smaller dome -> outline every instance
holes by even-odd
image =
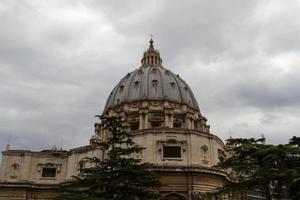
[[[121,103],[137,101],[144,100],[166,100],[177,103],[186,105],[192,108],[192,109],[199,110],[199,107],[197,102],[192,91],[185,81],[175,74],[169,70],[165,69],[162,65],[162,60],[158,51],[154,49],[153,45],[153,41],[151,38],[149,49],[145,52],[141,61],[142,62],[142,66],[132,72],[129,73],[124,77],[121,80],[112,91],[109,96],[105,107],[103,112],[105,112],[110,108],[121,104]]]

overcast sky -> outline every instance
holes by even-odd
[[[224,139],[230,137],[259,137],[263,133],[269,143],[285,143],[294,135],[300,135],[300,9],[300,2],[295,0],[253,0],[249,1],[233,0],[203,0],[187,1],[177,0],[93,1],[34,0],[28,1],[0,0],[0,147],[2,151],[11,136],[12,149],[28,149],[35,150],[48,149],[55,145],[67,149],[87,144],[94,131],[95,114],[101,113],[109,93],[122,77],[139,66],[143,51],[148,47],[149,35],[153,34],[156,48],[160,50],[164,66],[180,76],[190,85],[199,103],[202,114],[207,117],[213,133]]]

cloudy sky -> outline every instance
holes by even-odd
[[[285,143],[292,135],[300,135],[300,19],[300,2],[295,0],[253,0],[249,1],[233,0],[195,0],[191,1],[171,0],[160,0],[110,1],[90,0],[74,1],[54,0],[50,1],[36,0],[26,1],[0,0],[0,150],[4,149],[9,140],[13,149],[27,149],[38,150],[50,148],[54,145],[68,149],[88,144],[88,140],[93,133],[93,124],[97,120],[93,115],[101,113],[108,95],[112,89],[122,77],[139,66],[143,51],[148,47],[149,35],[154,34],[155,47],[159,49],[166,68],[180,75],[192,88],[200,106],[202,114],[207,117],[213,133],[224,139],[230,137],[259,137],[263,133],[269,143]]]

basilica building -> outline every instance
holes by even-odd
[[[136,156],[146,162],[152,163],[156,172],[160,175],[161,186],[160,191],[162,200],[189,200],[200,199],[200,194],[221,187],[228,179],[226,174],[211,167],[225,159],[226,148],[222,140],[212,133],[206,119],[202,114],[192,90],[186,82],[178,75],[167,69],[163,64],[159,51],[154,48],[153,40],[151,38],[149,47],[143,54],[140,67],[126,74],[112,90],[108,97],[104,110],[98,115],[111,116],[121,116],[127,120],[132,135],[136,143],[145,148],[142,154]],[[3,157],[0,173],[0,200],[48,200],[53,199],[60,184],[72,180],[72,176],[78,175],[81,169],[88,167],[88,163],[83,162],[85,157],[101,157],[103,153],[98,145],[100,141],[105,141],[107,134],[100,121],[95,123],[95,132],[92,136],[88,145],[67,150],[58,149],[44,150],[37,152],[26,150],[12,150],[8,148],[2,152]]]

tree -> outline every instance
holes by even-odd
[[[231,172],[231,181],[216,192],[218,193],[225,194],[229,194],[235,191],[259,190],[264,191],[265,196],[268,200],[272,200],[272,195],[276,195],[277,192],[286,187],[291,197],[297,199],[298,194],[295,189],[299,188],[300,168],[300,147],[293,144],[277,145],[265,144],[265,138],[256,139],[252,138],[248,139],[239,138],[235,139],[231,138],[226,141],[229,148],[229,158],[215,167]]]
[[[290,190],[291,195],[293,198],[294,199],[300,199],[300,177],[298,176],[299,177],[295,177],[291,185]],[[300,137],[293,136],[290,140],[289,143],[290,145],[295,146],[299,148],[300,148]],[[300,168],[300,162],[298,158],[298,163],[296,163],[294,164],[298,166],[298,171]],[[293,155],[296,156],[300,156],[298,155]]]
[[[299,137],[294,136],[290,139],[289,144],[294,145],[298,147],[300,147],[300,137]]]
[[[101,119],[105,126],[106,131],[110,134],[106,141],[99,143],[105,153],[105,157],[102,159],[96,157],[92,158],[86,158],[92,165],[92,167],[83,169],[78,177],[73,177],[76,179],[70,185],[62,188],[62,195],[56,198],[58,200],[107,200],[137,200],[156,199],[160,196],[157,190],[160,184],[158,177],[155,173],[150,171],[151,164],[147,163],[142,163],[141,159],[134,158],[134,155],[140,154],[144,148],[137,145],[132,139],[131,135],[127,132],[127,128],[124,121],[119,117],[106,117]]]

